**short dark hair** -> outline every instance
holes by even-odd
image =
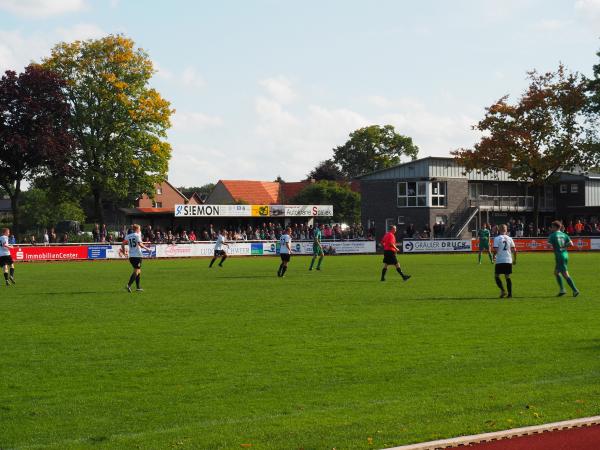
[[[555,228],[561,229],[563,225],[561,221],[560,220],[556,220],[552,222],[552,226],[557,227]]]

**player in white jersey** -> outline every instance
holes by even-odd
[[[512,282],[511,278],[512,270],[512,266],[517,264],[517,252],[514,242],[511,237],[507,235],[507,226],[503,224],[499,226],[499,234],[494,240],[494,245],[495,277],[496,285],[500,288],[501,292],[500,298],[509,297],[507,298],[512,298]],[[506,292],[500,278],[501,273],[505,276],[507,288]]]
[[[129,281],[126,287],[127,292],[131,292],[131,287],[135,280],[136,286],[136,291],[144,291],[140,286],[142,259],[143,256],[142,249],[151,250],[143,244],[141,233],[141,227],[137,224],[132,224],[132,232],[128,233],[122,242],[120,253],[124,256],[129,256],[129,260],[134,270],[130,277]],[[124,246],[127,245],[128,249]]]
[[[10,286],[9,279],[12,284],[15,284],[14,275],[14,264],[11,255],[10,250],[13,246],[9,244],[9,239],[10,231],[7,227],[2,230],[2,235],[0,235],[0,265],[3,269],[6,286]]]
[[[291,228],[287,227],[284,231],[280,238],[280,253],[281,263],[277,273],[279,277],[283,277],[287,269],[288,264],[291,258],[292,251],[291,246],[292,241],[291,238]]]
[[[219,264],[218,263],[219,267],[223,267],[223,264],[227,257],[227,254],[224,248],[230,246],[226,241],[225,232],[224,228],[218,233],[214,249],[214,255],[209,265],[209,268],[213,268],[212,267],[217,258],[221,257],[221,260]]]

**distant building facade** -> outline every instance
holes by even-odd
[[[536,194],[528,184],[512,180],[507,172],[484,174],[479,171],[467,171],[452,158],[428,157],[374,172],[360,177],[362,201],[361,211],[363,226],[374,230],[377,237],[381,236],[389,225],[397,224],[400,234],[411,226],[419,232],[427,227],[432,229],[435,224],[443,224],[444,237],[467,237],[484,222],[493,223],[505,223],[512,218],[528,223],[534,221],[533,213]],[[539,192],[539,218],[541,224],[548,224],[556,218],[571,219],[582,217],[597,219],[600,215],[600,174],[572,173],[559,173],[556,182],[543,186]]]

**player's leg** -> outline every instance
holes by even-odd
[[[558,296],[562,296],[566,294],[562,277],[558,268],[559,267],[556,267],[554,272],[555,278],[559,286],[559,291]]]
[[[13,263],[10,264],[9,273],[9,280],[13,283],[11,284],[16,284],[14,277],[15,268]]]
[[[483,249],[482,249],[480,245],[478,253],[478,264],[481,264],[481,261]]]
[[[317,258],[317,253],[313,251],[313,254],[309,268],[309,270],[313,270],[313,267],[315,262]]]
[[[141,267],[140,267],[135,269],[136,276],[135,280],[136,286],[136,290],[138,291],[142,291],[142,289],[140,285],[141,279]],[[141,262],[140,265],[141,266]]]
[[[287,271],[289,259],[289,254],[285,254],[288,255],[284,257],[282,262],[283,266],[281,272],[281,277],[283,277]]]
[[[278,277],[281,277],[283,273],[284,263],[284,259],[283,255],[280,255],[281,261],[279,268],[277,273]]]
[[[388,265],[385,262],[382,269],[381,277],[381,281],[385,281],[385,277],[387,270]]]
[[[222,251],[221,256],[222,254],[221,260],[219,264],[220,267],[223,267],[223,264],[226,259],[227,259],[227,255],[225,251]]]
[[[6,286],[8,286],[10,285],[9,280],[9,265],[6,263],[4,261],[2,265],[3,269],[3,273],[5,281]]]
[[[494,264],[493,255],[490,248],[488,247],[487,251],[488,255],[489,258],[491,263]]]
[[[501,292],[500,298],[504,298],[506,296],[506,292],[500,278],[501,272],[502,274],[501,266],[497,264],[495,270],[495,281],[497,285]]]
[[[505,274],[505,277],[507,289],[507,297],[510,298],[512,297],[512,282],[511,275],[509,274]]]
[[[218,255],[217,251],[215,251],[212,259],[209,265],[209,269],[210,267],[211,269],[214,263],[218,257]]]
[[[323,261],[324,257],[324,254],[322,250],[321,249],[318,261],[316,270],[321,270],[321,265]]]
[[[404,279],[402,280],[406,281],[412,276],[404,274],[398,261],[395,265],[397,273]]]
[[[573,296],[575,297],[579,295],[579,292],[574,282],[565,266],[565,270],[561,272],[562,276],[564,277],[567,282],[567,283],[572,290],[573,292]]]

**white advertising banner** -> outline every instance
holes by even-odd
[[[205,204],[201,205],[181,204],[176,204],[174,210],[175,217],[283,217],[329,217],[333,216],[333,205],[215,205]]]
[[[402,244],[403,253],[422,253],[445,252],[470,252],[472,249],[472,244],[471,240],[404,240]]]
[[[193,205],[189,204],[185,205],[181,204],[177,204],[175,207],[175,217],[250,217],[252,214],[252,205],[209,205],[205,204],[199,205]]]
[[[333,205],[284,205],[284,217],[313,217],[322,216],[329,217],[333,216]]]
[[[591,250],[600,250],[600,238],[591,238],[590,241],[591,246]]]
[[[327,241],[322,243],[323,248],[326,253],[347,254],[355,254],[376,253],[376,245],[375,241]],[[308,255],[312,254],[313,250],[313,244],[309,241],[302,241],[300,242],[292,242],[292,250],[293,254]],[[274,255],[279,254],[279,244],[275,242],[263,242],[263,254],[268,255]]]

